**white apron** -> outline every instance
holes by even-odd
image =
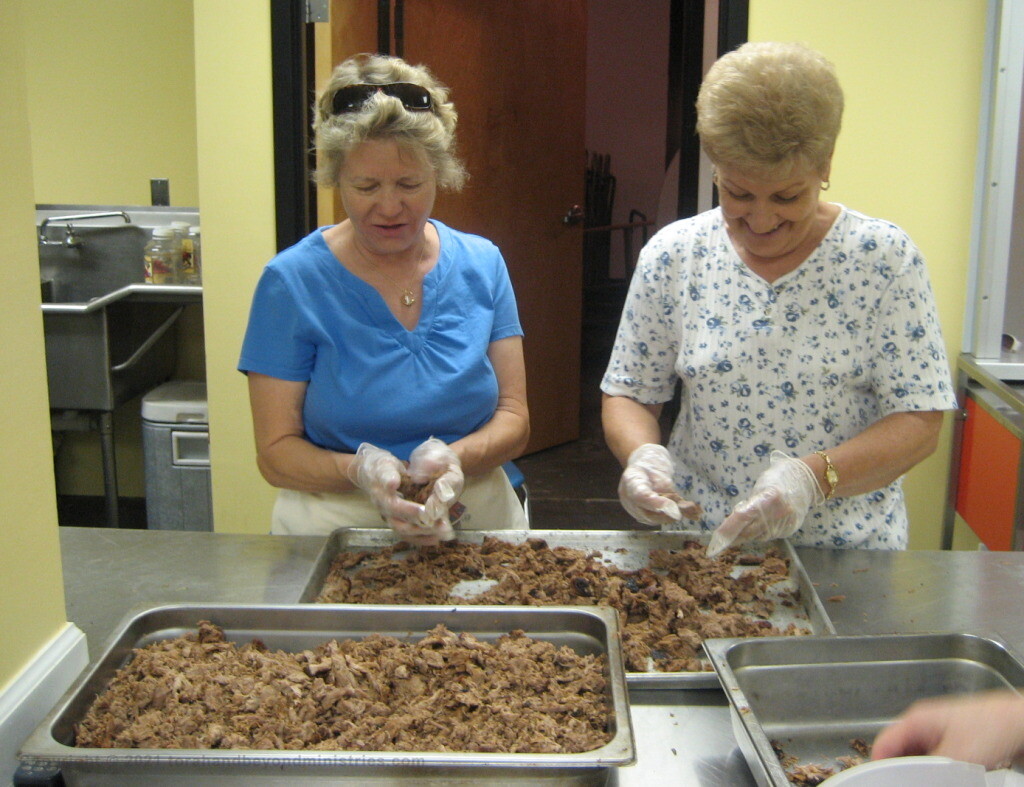
[[[311,493],[280,489],[273,509],[271,533],[282,535],[327,535],[339,528],[382,528],[386,527],[377,508],[366,493],[358,489],[343,493]],[[467,477],[460,501],[466,508],[458,523],[453,523],[457,534],[459,530],[526,530],[528,525],[522,506],[503,469],[499,467],[481,476]]]

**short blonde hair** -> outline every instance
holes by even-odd
[[[756,173],[777,174],[803,164],[823,173],[827,171],[840,129],[844,99],[833,65],[819,53],[799,44],[750,42],[725,55],[713,64],[702,83],[697,100],[697,130],[703,147],[714,163]]]
[[[367,140],[389,139],[424,156],[435,171],[438,188],[455,191],[462,187],[467,177],[465,169],[455,152],[455,132],[457,113],[453,104],[448,100],[449,91],[424,65],[412,65],[396,56],[360,54],[348,59],[337,66],[315,102],[313,128],[318,159],[315,180],[320,186],[337,187],[339,174],[348,154],[359,144]],[[356,111],[333,114],[334,95],[341,88],[355,84],[387,84],[408,81],[426,88],[430,92],[432,107],[430,111],[407,111],[397,98],[378,92]]]

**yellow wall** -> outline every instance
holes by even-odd
[[[37,0],[25,21],[29,102],[35,181],[35,199],[40,203],[150,205],[150,178],[169,178],[172,205],[193,207],[198,204],[198,178],[196,160],[192,0]]]
[[[846,109],[834,161],[828,198],[868,214],[889,219],[904,228],[920,247],[927,261],[951,363],[960,352],[967,276],[983,57],[986,2],[962,0],[860,0],[844,3],[815,0],[751,0],[749,40],[799,41],[821,51],[835,64],[846,96]],[[939,548],[951,446],[951,425],[949,415],[938,452],[908,474],[905,483],[911,522],[910,548]]]
[[[986,549],[980,539],[960,515],[956,514],[954,518],[954,523],[952,545],[952,550],[965,550],[976,551]]]
[[[0,278],[3,306],[0,311],[0,403],[0,573],[0,692],[15,677],[34,654],[66,625],[50,446],[42,322],[39,306],[38,265],[35,241],[31,150],[27,111],[25,52],[21,33],[27,0],[0,3],[0,174],[0,247],[3,251]]]
[[[207,378],[209,400],[214,518],[216,531],[268,533],[274,490],[258,475],[245,377],[236,368],[251,297],[260,272],[276,250],[269,4],[262,0],[248,0],[226,3],[219,0],[195,0],[197,133],[203,232]]]

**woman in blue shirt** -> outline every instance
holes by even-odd
[[[326,534],[339,527],[378,527],[383,519],[404,539],[427,545],[452,536],[451,514],[461,515],[460,525],[473,528],[526,528],[522,509],[501,467],[522,452],[529,436],[522,331],[506,266],[498,248],[483,238],[455,231],[430,217],[437,189],[460,189],[466,173],[454,153],[455,110],[447,91],[426,69],[393,57],[360,55],[339,65],[316,102],[315,121],[319,184],[337,188],[347,217],[342,223],[321,228],[276,256],[266,267],[257,286],[238,368],[248,374],[259,470],[280,491],[273,515],[272,533]],[[418,504],[397,491],[404,474],[417,483],[436,479],[428,499]]]

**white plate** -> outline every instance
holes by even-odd
[[[1003,776],[1006,772],[993,772],[993,776],[999,776],[999,782],[987,781],[985,767],[938,756],[911,756],[867,762],[844,771],[829,778],[823,783],[831,787],[907,787],[911,785],[926,785],[930,787],[990,787],[994,784],[1005,784]]]

